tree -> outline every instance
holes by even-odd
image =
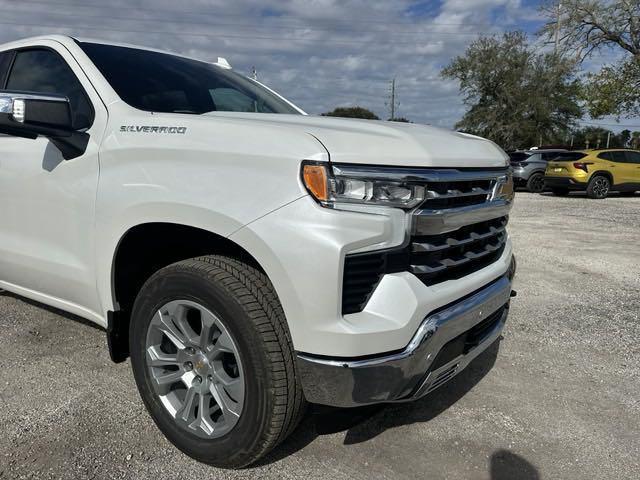
[[[375,120],[379,120],[379,118],[376,114],[369,110],[365,108],[357,106],[352,107],[339,107],[330,112],[324,113],[321,116],[341,117],[350,118],[357,118]]]
[[[615,56],[620,52],[624,56],[618,61],[608,65],[597,73],[590,74],[583,93],[590,115],[595,118],[606,115],[631,116],[640,115],[640,2],[636,0],[562,0],[559,8],[557,2],[549,3],[542,8],[549,20],[540,33],[544,37],[554,42],[558,39],[558,54],[575,58],[581,61],[589,57],[595,52],[611,51]]]
[[[627,129],[621,131],[619,135],[622,147],[627,147],[629,146],[631,141],[632,135],[631,131]]]
[[[596,126],[587,126],[580,129],[574,130],[571,134],[573,141],[573,146],[575,149],[590,148],[606,148],[608,138],[610,148],[634,148],[633,139],[633,135],[640,136],[640,132],[635,132],[632,134],[631,130],[626,129],[617,134],[608,129]]]
[[[619,134],[615,134],[610,130],[596,126],[589,126],[576,130],[572,133],[573,139],[573,147],[577,149],[586,148],[607,148],[607,139],[609,139],[609,148],[622,148],[626,146],[626,137],[622,132]]]
[[[589,75],[583,94],[590,115],[594,118],[610,115],[631,117],[640,115],[640,58],[623,60],[611,66],[605,66],[599,72]]]
[[[404,117],[394,117],[396,118],[391,118],[387,120],[389,121],[405,123],[412,123],[411,121]]]
[[[479,38],[470,45],[463,56],[456,57],[442,72],[442,77],[459,81],[464,103],[469,109],[455,128],[489,138],[506,149],[525,148],[545,142],[550,143],[565,139],[574,123],[582,114],[578,101],[580,86],[575,77],[576,63],[561,61],[554,55],[535,52],[528,44],[526,36],[523,32],[509,32],[500,37]]]

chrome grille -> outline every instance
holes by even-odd
[[[390,250],[346,255],[343,282],[343,313],[356,313],[363,309],[384,274],[406,271],[413,273],[425,284],[431,285],[466,276],[487,266],[499,259],[503,252],[507,241],[506,227],[512,202],[499,197],[497,193],[509,173],[506,169],[483,170],[471,169],[462,170],[450,169],[411,170],[403,176],[404,181],[425,185],[425,200],[413,213],[409,241],[402,247]]]

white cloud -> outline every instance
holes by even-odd
[[[452,127],[464,112],[455,82],[440,79],[439,70],[479,35],[501,32],[506,24],[517,23],[520,13],[531,16],[531,10],[522,6],[520,0],[445,0],[430,6],[429,15],[415,10],[425,3],[406,0],[233,0],[190,0],[177,3],[173,0],[136,0],[83,4],[75,0],[23,0],[19,2],[0,0],[3,15],[0,21],[0,43],[29,35],[54,32],[152,46],[208,60],[224,55],[237,70],[248,74],[255,65],[260,79],[311,113],[319,113],[340,106],[358,104],[373,110],[381,117],[387,117],[386,97],[391,78],[397,77],[397,93],[400,104],[399,114],[417,122]],[[497,27],[494,22],[497,17],[503,19]]]

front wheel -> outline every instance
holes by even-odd
[[[134,304],[130,329],[130,348],[133,373],[144,404],[161,431],[180,450],[199,461],[225,468],[240,468],[255,462],[285,438],[299,422],[303,411],[304,401],[301,388],[296,376],[294,352],[283,312],[270,282],[262,272],[238,261],[220,256],[210,256],[180,262],[161,269],[145,283]]]
[[[544,191],[545,187],[544,175],[541,173],[535,173],[530,176],[527,182],[527,188],[530,192],[537,193],[541,193]]]
[[[589,182],[587,189],[587,194],[590,198],[595,199],[602,199],[606,198],[608,193],[610,189],[611,184],[608,178],[602,175],[595,175]]]

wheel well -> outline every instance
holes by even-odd
[[[596,171],[591,175],[590,180],[596,176],[598,175],[607,177],[613,187],[613,177],[611,173],[607,171]]]
[[[112,292],[115,308],[115,312],[109,312],[107,330],[109,349],[112,360],[117,362],[125,360],[129,356],[128,335],[130,316],[135,299],[141,287],[156,271],[170,264],[183,260],[209,254],[222,254],[242,261],[264,272],[256,260],[244,249],[229,239],[199,228],[184,225],[168,223],[148,223],[134,227],[127,231],[119,243],[112,265]]]

